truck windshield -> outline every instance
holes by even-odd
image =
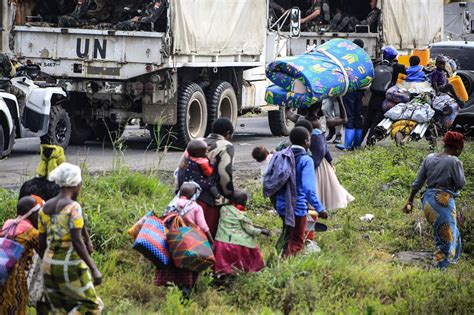
[[[474,71],[474,59],[472,58],[474,55],[474,47],[464,47],[442,46],[438,46],[434,47],[431,47],[431,55],[433,59],[440,55],[448,56],[456,61],[460,70],[467,70]]]

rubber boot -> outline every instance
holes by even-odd
[[[346,128],[345,131],[345,135],[344,144],[337,144],[336,147],[337,148],[341,150],[347,151],[348,150],[352,150],[353,148],[355,133],[355,129],[350,129]]]
[[[363,140],[363,129],[355,129],[354,146],[355,149],[357,149],[361,147]]]

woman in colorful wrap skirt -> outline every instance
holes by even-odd
[[[96,293],[94,285],[100,285],[102,276],[90,255],[90,250],[85,245],[83,236],[84,222],[81,206],[76,202],[82,183],[80,167],[67,163],[63,163],[55,169],[49,176],[49,180],[54,181],[61,189],[59,195],[49,200],[40,212],[39,217],[39,239],[40,255],[43,259],[42,271],[43,269],[45,291],[51,308],[54,314],[70,313],[75,314],[100,314],[103,307],[102,303]]]
[[[434,237],[437,250],[434,255],[439,268],[444,269],[448,267],[450,263],[456,263],[459,258],[461,247],[461,238],[457,227],[455,199],[465,184],[465,178],[462,164],[458,157],[462,153],[464,145],[464,136],[457,132],[451,131],[445,134],[444,141],[445,143],[444,152],[437,154],[430,154],[424,161],[412,186],[412,191],[408,200],[404,208],[405,212],[411,213],[414,197],[426,181],[427,189],[422,198],[423,211],[427,220],[434,228]]]
[[[32,259],[34,254],[38,249],[38,232],[37,228],[38,216],[38,211],[42,205],[36,202],[35,198],[29,196],[25,196],[18,201],[17,208],[17,219],[10,219],[5,222],[0,232],[0,237],[8,237],[24,247],[24,251],[10,272],[4,285],[0,285],[0,314],[5,315],[28,315],[29,298],[27,282],[27,274],[32,264]]]

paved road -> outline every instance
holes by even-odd
[[[124,144],[124,150],[120,152],[113,149],[110,145],[97,142],[88,142],[83,146],[70,146],[66,151],[68,161],[75,164],[86,165],[88,170],[92,172],[112,170],[118,166],[124,164],[131,170],[162,170],[171,171],[175,169],[178,160],[182,153],[175,151],[165,153],[149,149],[150,137],[147,131],[140,129],[136,126],[128,126],[125,134],[126,140]],[[236,149],[235,168],[241,171],[255,169],[256,165],[251,156],[251,149],[258,144],[262,144],[269,148],[275,147],[282,139],[271,135],[266,117],[243,117],[238,120],[234,143]],[[18,139],[12,153],[8,159],[0,161],[0,186],[7,188],[16,188],[25,180],[33,176],[38,161],[39,151],[39,139]]]

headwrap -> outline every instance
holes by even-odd
[[[63,187],[76,187],[82,182],[81,171],[79,167],[75,165],[65,162],[60,165],[51,172],[48,177],[49,180],[55,182],[58,186]]]
[[[42,144],[40,147],[40,162],[37,167],[36,172],[38,176],[42,177],[46,177],[57,167],[61,164],[65,162],[65,157],[64,150],[62,147],[54,145]]]
[[[444,141],[445,145],[456,149],[463,149],[464,147],[464,139],[465,139],[464,135],[458,132],[453,131],[449,131],[445,134],[444,139]]]

